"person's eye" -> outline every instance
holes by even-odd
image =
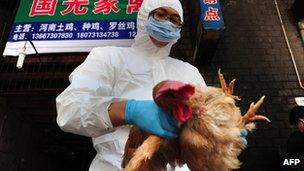
[[[179,25],[179,21],[175,20],[171,20],[172,23],[178,26]]]
[[[171,20],[172,23],[177,26],[180,26],[181,22],[178,20]]]
[[[178,24],[179,26],[181,22],[179,18],[177,17],[173,17],[172,19],[171,17],[171,22],[176,25],[178,26]]]

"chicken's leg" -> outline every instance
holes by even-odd
[[[158,150],[164,140],[163,138],[153,135],[151,135],[145,140],[141,146],[137,149],[132,158],[125,169],[125,171],[135,171],[140,170],[140,168],[144,161],[151,159],[152,157]]]

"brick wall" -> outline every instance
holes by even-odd
[[[20,171],[41,170],[42,168],[46,171],[56,170],[57,165],[52,165],[49,158],[41,153],[37,147],[40,136],[37,129],[34,129],[33,123],[20,115],[20,112],[13,109],[10,109],[6,106],[9,106],[4,98],[1,98],[0,101],[0,171]]]
[[[30,134],[29,131],[29,124],[25,124],[19,114],[9,111],[5,98],[1,98],[0,101],[0,170],[17,171],[19,168],[25,161],[26,150],[30,148],[25,148],[25,143],[27,147],[30,144],[27,144],[29,140],[28,138]]]
[[[257,130],[249,136],[249,140],[248,149],[242,154],[241,158],[244,162],[241,170],[259,170],[264,169],[273,170],[275,165],[277,154],[284,154],[286,141],[292,130],[288,122],[289,111],[295,104],[294,97],[300,96],[304,96],[304,90],[299,87],[297,79],[283,35],[282,31],[273,0],[268,0],[264,1],[258,0],[222,0],[222,3],[226,28],[221,37],[217,51],[211,65],[200,67],[201,71],[209,85],[218,85],[216,70],[220,67],[228,80],[237,79],[236,94],[240,96],[243,100],[238,103],[245,114],[250,103],[259,99],[262,95],[266,95],[266,99],[260,111],[264,114],[269,117],[272,122],[270,124],[264,123],[257,124]],[[299,34],[293,22],[289,9],[293,1],[291,0],[278,0],[283,19],[286,29],[298,66],[303,82],[304,80],[304,58],[303,45],[299,37]]]
[[[78,171],[88,170],[90,164],[96,153],[92,146],[91,140],[90,138],[67,133],[60,130],[55,121],[55,114],[51,115],[46,114],[47,110],[38,118],[36,111],[40,108],[36,104],[36,110],[31,110],[32,116],[25,112],[30,112],[28,107],[26,106],[32,103],[21,103],[21,99],[25,100],[24,97],[8,98],[0,98],[0,171],[58,171],[71,170]],[[41,102],[40,107],[43,105],[43,101],[45,100],[49,101],[51,108],[47,109],[52,112],[55,108],[54,97],[46,98],[42,96],[37,97],[33,96],[26,98],[30,101],[35,101],[35,98],[39,98]]]

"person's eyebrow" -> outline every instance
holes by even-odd
[[[161,10],[162,12],[166,12],[168,14],[169,13],[167,9],[160,7],[162,8],[155,9],[157,10]],[[175,13],[170,16],[178,17],[181,21],[181,18],[179,14]]]

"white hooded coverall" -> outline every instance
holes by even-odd
[[[121,170],[121,165],[125,143],[128,137],[129,130],[129,126],[122,126],[114,128],[109,118],[107,109],[110,103],[127,99],[148,100],[152,99],[152,87],[163,80],[176,80],[205,87],[206,85],[198,70],[194,66],[168,56],[172,45],[177,41],[171,42],[166,46],[162,48],[156,47],[152,42],[145,28],[144,24],[148,18],[148,14],[153,10],[163,6],[167,6],[176,10],[183,19],[183,13],[182,6],[178,0],[144,0],[138,14],[137,23],[137,34],[132,47],[102,47],[94,48],[83,63],[74,70],[69,77],[70,84],[56,99],[57,115],[57,122],[60,127],[64,131],[86,136],[92,137],[94,147],[98,153],[92,162],[89,171],[102,171]]]

